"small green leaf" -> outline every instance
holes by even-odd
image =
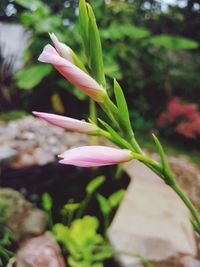
[[[53,69],[52,69],[51,65],[46,64],[36,64],[38,65],[33,65],[30,67],[28,67],[17,72],[15,76],[15,79],[16,77],[18,87],[22,89],[26,89],[28,90],[33,88],[39,84],[42,80],[42,79],[50,74]]]
[[[170,168],[169,164],[166,157],[165,153],[161,144],[157,137],[153,134],[152,133],[153,139],[154,141],[158,150],[160,157],[165,177],[164,178],[166,183],[169,184],[175,183],[175,180]]]
[[[108,200],[110,204],[110,205],[112,208],[116,208],[120,203],[124,196],[125,192],[126,191],[122,189],[120,190],[115,192],[110,196]]]
[[[60,243],[65,244],[67,241],[69,237],[69,231],[68,227],[60,223],[56,224],[53,227],[52,232],[58,242],[62,242]]]
[[[198,48],[198,42],[197,42],[194,40],[177,36],[168,35],[162,34],[164,35],[157,35],[152,37],[148,39],[149,40],[147,41],[155,46],[161,46],[172,49],[194,49]]]
[[[68,203],[64,205],[63,209],[67,211],[68,213],[72,213],[78,209],[80,205],[80,203]]]
[[[89,185],[86,186],[86,190],[87,194],[91,194],[90,195],[94,193],[104,182],[105,180],[105,176],[99,176],[97,177],[87,184]]]
[[[52,198],[46,191],[42,196],[42,204],[43,208],[47,211],[50,211],[52,208],[53,203]]]
[[[121,121],[123,121],[124,126],[127,127],[128,131],[131,132],[132,132],[131,124],[130,122],[129,113],[125,97],[124,96],[123,92],[121,88],[121,87],[118,82],[114,79],[114,91],[117,104],[118,110],[119,110],[119,114]]]
[[[94,256],[93,254],[93,260],[96,261],[102,261],[106,259],[111,257],[113,254],[113,248],[110,246],[102,246],[99,252],[98,250]]]
[[[65,111],[64,106],[64,105],[60,96],[58,93],[54,93],[51,97],[51,101],[53,108],[56,113],[64,114]]]
[[[100,194],[97,194],[97,198],[101,211],[103,214],[104,215],[108,215],[111,211],[111,207],[109,202],[105,197]]]
[[[91,71],[93,75],[93,76],[97,81],[99,83],[105,87],[106,83],[105,80],[104,69],[102,53],[102,49],[101,42],[98,29],[96,22],[95,16],[92,9],[90,5],[89,4],[87,5],[88,9],[88,14],[89,22],[88,26],[89,34],[89,59]]]
[[[38,7],[42,5],[42,2],[38,0],[27,0],[29,1],[25,0],[15,0],[15,3],[19,5],[20,5],[25,8],[32,9],[36,10]]]

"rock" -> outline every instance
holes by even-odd
[[[25,198],[18,192],[12,189],[4,188],[0,188],[0,206],[4,207],[4,215],[9,227],[13,234],[13,237],[17,240],[21,239],[24,237],[31,235],[39,235],[45,231],[47,224],[47,216],[45,212],[39,209],[33,207],[31,203],[25,200]]]
[[[197,250],[193,230],[190,222],[188,210],[176,194],[172,191],[170,187],[164,184],[164,182],[145,166],[137,161],[133,161],[126,165],[126,170],[132,179],[129,186],[124,199],[121,204],[109,229],[109,236],[111,244],[119,251],[123,251],[128,254],[133,253],[138,253],[148,259],[158,261],[164,260],[177,255],[180,253],[192,255],[196,255]],[[130,264],[123,266],[132,266]]]
[[[17,155],[17,151],[7,146],[2,146],[4,147],[0,147],[0,166],[4,165],[8,165],[15,159]]]
[[[175,176],[178,183],[184,190],[199,211],[200,213],[200,197],[199,199],[200,191],[200,171],[197,165],[191,162],[187,157],[183,156],[176,157],[170,156],[168,156],[168,160],[171,168]],[[160,160],[159,155],[155,153],[146,153],[148,154],[154,159],[158,161]]]
[[[19,250],[16,255],[16,267],[65,267],[65,265],[64,260],[59,247],[52,237],[50,236],[40,236],[38,237],[29,239],[22,244]]]
[[[194,258],[194,257],[189,256],[185,256],[181,258],[180,261],[180,267],[200,267],[200,261]]]

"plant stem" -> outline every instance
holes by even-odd
[[[89,112],[90,118],[95,124],[96,125],[98,124],[97,117],[97,111],[96,104],[92,99],[88,100],[90,101],[89,104]],[[91,145],[96,145],[98,142],[98,136],[91,136]]]
[[[172,189],[175,191],[185,204],[188,208],[189,209],[192,216],[196,223],[197,228],[196,231],[198,228],[198,233],[200,233],[200,215],[199,213],[190,200],[177,183],[173,183],[175,184],[171,185]]]

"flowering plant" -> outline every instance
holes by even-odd
[[[83,0],[79,0],[79,17],[80,31],[82,36],[85,53],[88,64],[84,66],[72,49],[60,42],[54,34],[49,34],[54,46],[47,44],[39,58],[40,61],[51,64],[69,81],[90,97],[91,101],[96,101],[108,117],[109,122],[98,119],[99,125],[93,112],[88,122],[73,119],[57,115],[39,112],[34,112],[35,115],[51,123],[70,131],[75,131],[97,136],[102,136],[106,138],[119,148],[103,146],[87,146],[74,148],[66,151],[58,156],[61,158],[60,163],[65,164],[69,164],[82,167],[89,167],[107,165],[122,163],[135,159],[139,160],[142,162],[156,174],[179,195],[191,212],[191,220],[195,230],[200,234],[200,215],[191,202],[182,190],[177,183],[169,165],[162,146],[157,137],[153,134],[153,139],[159,153],[161,161],[160,163],[153,160],[149,157],[145,155],[137,141],[130,122],[128,107],[121,87],[118,82],[114,79],[113,87],[116,103],[111,100],[107,91],[103,63],[102,51],[100,38],[93,11],[90,5]],[[94,102],[91,102],[94,112]]]
[[[200,135],[200,114],[198,110],[198,106],[195,104],[182,104],[179,98],[178,97],[174,97],[169,103],[167,109],[167,111],[160,114],[158,118],[157,123],[158,127],[162,129],[163,128],[167,125],[171,125],[175,127],[175,132],[185,137],[186,138],[193,139],[197,139]]]

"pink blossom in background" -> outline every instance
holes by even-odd
[[[43,51],[39,57],[38,60],[45,63],[49,63],[53,65],[64,77],[83,92],[94,100],[98,102],[103,102],[106,94],[106,90],[101,86],[92,78],[87,74],[68,60],[60,56],[54,47],[48,44],[44,47]]]
[[[33,111],[32,113],[38,117],[39,117],[52,124],[65,129],[69,131],[78,132],[80,133],[93,134],[97,133],[98,129],[98,128],[96,125],[83,121],[71,118],[64,116],[48,113],[39,112]]]
[[[192,103],[188,104],[183,104],[178,97],[174,97],[169,103],[166,112],[162,112],[159,116],[157,120],[157,123],[158,127],[162,128],[166,125],[173,125],[174,129],[175,132],[187,138],[194,139],[196,139],[200,137],[200,113],[198,110],[198,105]]]
[[[63,158],[59,161],[59,162],[63,164],[76,165],[74,166],[85,167],[91,167],[109,165],[117,164],[129,161],[133,159],[132,152],[128,150],[124,149],[119,149],[111,147],[103,146],[84,146],[82,147],[73,148],[71,149],[66,151],[57,157]]]

